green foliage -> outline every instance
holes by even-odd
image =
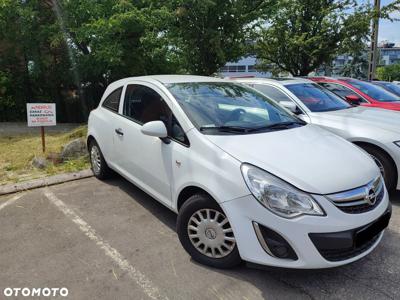
[[[268,66],[289,72],[295,76],[305,76],[323,64],[329,64],[335,56],[341,53],[360,51],[364,46],[368,36],[370,18],[368,6],[358,6],[354,0],[281,0],[278,5],[277,12],[270,19],[266,27],[261,33],[256,45],[256,52],[259,58],[263,59],[262,66]]]
[[[214,73],[228,62],[237,60],[248,52],[249,41],[254,30],[262,21],[265,16],[273,11],[272,6],[273,0],[266,1],[256,0],[238,0],[234,1],[218,0],[172,0],[170,5],[171,9],[174,13],[174,19],[168,33],[175,48],[177,53],[182,57],[184,65],[188,72],[195,74],[210,75]]]
[[[57,117],[58,121],[80,122],[84,121],[91,109],[96,106],[104,90],[109,83],[123,77],[163,73],[175,73],[181,69],[177,56],[171,50],[165,34],[171,14],[164,5],[155,6],[151,0],[136,1],[130,0],[106,0],[102,1],[88,0],[30,0],[26,1],[0,0],[0,67],[2,80],[7,76],[7,82],[13,82],[12,86],[1,93],[0,121],[9,120],[25,120],[25,102],[57,102]]]
[[[387,81],[400,81],[400,63],[399,63],[391,65],[378,67],[376,71],[377,78],[380,80]]]

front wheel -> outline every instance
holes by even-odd
[[[240,264],[241,260],[236,243],[232,228],[227,217],[215,201],[205,194],[198,194],[189,198],[183,205],[179,212],[177,223],[177,230],[179,238],[184,248],[196,262],[210,266],[220,268],[231,268]]]
[[[389,156],[381,150],[375,147],[367,145],[362,145],[364,146],[361,146],[372,158],[375,162],[379,168],[383,177],[384,178],[387,189],[390,191],[394,190],[396,186],[397,174],[395,166]]]

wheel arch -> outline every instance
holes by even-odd
[[[398,167],[395,161],[392,157],[389,152],[382,147],[376,144],[370,142],[364,141],[359,141],[355,140],[357,141],[352,141],[352,143],[362,148],[364,147],[362,146],[367,146],[375,148],[375,149],[380,151],[387,156],[387,157],[395,167],[394,169],[396,173],[396,177],[395,181],[398,182],[398,178],[399,174],[398,172],[399,166]]]
[[[97,142],[95,138],[92,134],[90,134],[87,136],[86,143],[88,149],[89,151],[89,146],[90,142],[95,141]]]
[[[189,185],[185,187],[184,187],[179,193],[176,199],[176,210],[179,211],[183,204],[192,196],[196,194],[205,194],[212,198],[218,205],[218,201],[216,201],[214,196],[209,192],[205,189],[196,185]]]

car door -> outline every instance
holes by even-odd
[[[125,90],[123,104],[120,110],[120,117],[115,126],[116,131],[115,148],[117,168],[125,177],[132,181],[154,197],[166,205],[171,207],[171,186],[173,182],[172,169],[172,151],[171,142],[155,137],[144,135],[141,131],[142,125],[148,122],[158,120],[162,120],[170,132],[173,120],[173,115],[171,110],[166,101],[170,101],[165,95],[161,96],[162,91],[155,91],[156,87],[144,84],[128,84]]]

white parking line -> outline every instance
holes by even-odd
[[[168,297],[161,295],[158,288],[141,272],[131,265],[117,250],[110,246],[108,242],[104,241],[102,237],[98,235],[95,230],[71,209],[61,200],[53,193],[47,188],[44,193],[47,198],[62,212],[73,222],[78,225],[81,231],[91,240],[95,242],[97,246],[101,248],[107,256],[111,258],[122,270],[127,272],[131,278],[135,281],[150,298],[155,299],[168,299]]]
[[[0,205],[0,211],[11,204],[15,202],[19,199],[24,195],[25,195],[25,193],[21,193],[19,194],[18,194],[12,197],[12,198],[1,204]]]

